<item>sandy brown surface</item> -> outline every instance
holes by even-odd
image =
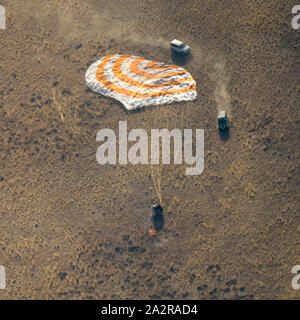
[[[298,299],[300,292],[291,288],[291,268],[300,262],[299,161],[299,56],[300,32],[291,29],[291,9],[295,2],[283,0],[240,1],[154,0],[141,1],[69,0],[37,1],[2,0],[7,12],[7,29],[0,32],[0,264],[5,266],[7,273],[7,290],[0,290],[0,299],[148,299],[152,298],[181,299]],[[87,89],[84,76],[89,65],[104,55],[118,53],[134,54],[157,61],[172,63],[167,43],[175,37],[192,46],[193,57],[185,67],[197,81],[198,99],[193,102],[150,108],[138,113],[127,113],[121,105]],[[165,216],[165,229],[154,238],[148,236],[150,207],[157,198],[149,166],[100,166],[96,161],[96,133],[105,127],[117,130],[119,120],[127,120],[130,128],[183,128],[205,129],[205,168],[202,176],[185,176],[184,165],[154,167],[155,175],[160,182]],[[220,139],[216,126],[217,109],[224,106],[230,112],[231,122],[230,138],[225,142]]]

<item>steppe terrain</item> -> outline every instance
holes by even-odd
[[[291,288],[292,267],[300,263],[299,160],[299,105],[300,79],[299,75],[300,31],[291,29],[291,9],[297,2],[288,0],[245,0],[241,1],[193,0],[55,0],[15,1],[1,0],[7,12],[6,30],[0,30],[0,263],[6,267],[8,288],[0,291],[0,299],[300,299],[300,292]],[[85,73],[90,64],[105,55],[119,53],[130,54],[165,63],[173,63],[168,44],[175,37],[192,46],[192,57],[184,66],[196,80],[198,97],[195,101],[148,108],[138,112],[127,112],[121,105],[86,88]],[[110,128],[117,132],[119,120],[127,120],[129,128],[143,128],[149,132],[153,128],[197,128],[205,130],[205,168],[200,176],[185,176],[185,165],[153,166],[153,172],[149,165],[121,165],[101,166],[96,161],[96,134],[100,129]],[[154,237],[149,236],[151,205],[159,200],[152,178],[157,180],[165,216],[165,228]],[[230,137],[226,140],[219,136],[216,120],[218,109],[226,108],[230,115]]]

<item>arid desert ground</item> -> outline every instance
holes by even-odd
[[[2,0],[0,4],[6,8],[6,30],[0,30],[0,261],[6,270],[6,290],[0,290],[0,299],[300,299],[300,290],[292,290],[292,267],[300,263],[299,160],[299,105],[300,79],[299,75],[300,31],[291,29],[291,9],[297,2],[288,0],[224,0],[109,0],[38,0],[32,1]],[[198,97],[195,101],[145,108],[139,112],[128,112],[118,103],[89,90],[85,83],[85,72],[92,63],[103,56],[118,53],[135,55],[159,62],[173,63],[168,42],[177,37],[192,47],[192,57],[184,66],[196,80]],[[205,166],[200,176],[185,176],[185,165],[147,165],[99,165],[95,157],[97,148],[96,135],[100,129],[110,128],[117,132],[119,120],[127,120],[129,128],[142,128],[149,132],[153,128],[188,128],[205,130]],[[164,209],[165,227],[154,237],[149,236],[151,205],[158,200],[152,177],[157,179]],[[221,139],[217,127],[217,111],[224,108],[229,112],[231,129],[229,139]]]

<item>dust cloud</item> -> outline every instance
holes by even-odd
[[[225,68],[225,62],[223,61],[219,61],[215,63],[214,68],[214,72],[210,74],[210,76],[211,80],[215,82],[216,86],[216,87],[214,91],[214,97],[217,104],[218,111],[223,110],[228,111],[226,112],[230,113],[230,108],[231,98],[229,93],[228,92],[227,88],[229,80],[229,78],[226,73]]]
[[[192,56],[191,61],[193,65],[197,65],[197,68],[200,68],[203,72],[207,74],[210,80],[214,83],[215,87],[213,95],[216,103],[218,111],[224,110],[230,113],[231,109],[231,97],[228,91],[228,87],[230,79],[229,75],[227,73],[225,60],[221,54],[206,51],[206,48],[197,46],[192,46]]]

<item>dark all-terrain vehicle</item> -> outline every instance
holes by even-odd
[[[223,111],[219,111],[218,116],[218,124],[219,130],[228,130],[229,128],[229,123],[228,116],[226,111],[222,110]]]

